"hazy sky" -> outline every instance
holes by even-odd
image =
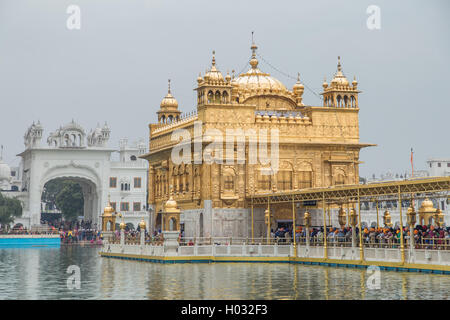
[[[360,91],[360,142],[379,144],[361,151],[361,177],[390,171],[402,173],[410,170],[410,147],[415,148],[415,169],[424,169],[429,157],[450,157],[449,138],[450,101],[448,95],[450,44],[450,1],[280,1],[230,1],[70,0],[0,0],[0,144],[5,145],[5,160],[11,164],[18,164],[17,154],[23,150],[23,135],[33,120],[40,120],[44,127],[44,143],[50,132],[74,119],[88,131],[106,120],[112,129],[110,145],[116,147],[121,136],[131,140],[148,137],[148,123],[156,121],[156,112],[167,90],[167,78],[172,79],[172,90],[182,112],[195,110],[195,88],[197,75],[210,66],[212,49],[216,51],[217,66],[225,75],[228,70],[242,71],[250,57],[251,31],[255,31],[255,41],[260,55],[278,69],[293,76],[300,72],[303,83],[318,93],[325,75],[329,80],[336,71],[337,55],[341,56],[343,71],[351,81],[356,74]],[[81,8],[81,30],[70,30],[66,27],[67,7],[73,3]],[[381,30],[369,30],[366,25],[368,5],[378,5],[381,10]],[[279,79],[290,89],[295,82],[260,61],[260,69]],[[304,102],[309,105],[321,105],[321,100],[305,89]]]

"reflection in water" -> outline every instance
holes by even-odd
[[[99,247],[86,247],[70,246],[57,249],[0,249],[0,299],[230,299],[363,299],[449,299],[450,276],[414,273],[387,272],[381,271],[381,290],[371,290],[366,283],[369,276],[364,269],[354,269],[298,265],[282,263],[245,263],[161,264],[102,258],[98,254]],[[71,265],[79,265],[81,272],[81,289],[69,290],[66,285],[69,275],[66,269]]]

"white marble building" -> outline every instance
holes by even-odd
[[[145,143],[141,142],[134,145],[128,145],[127,139],[122,139],[119,150],[112,149],[107,146],[110,136],[110,129],[106,124],[102,127],[98,125],[96,129],[87,134],[82,127],[73,121],[49,134],[46,145],[42,141],[44,129],[39,122],[30,126],[24,136],[25,150],[18,155],[22,158],[20,167],[16,169],[16,179],[10,178],[8,184],[3,176],[8,174],[5,164],[0,165],[0,182],[2,194],[20,199],[23,206],[22,218],[16,219],[15,223],[21,223],[27,227],[40,224],[41,206],[41,197],[43,189],[46,183],[55,179],[69,179],[78,183],[82,187],[84,198],[84,219],[99,225],[102,209],[106,206],[109,195],[112,203],[117,206],[117,211],[123,213],[126,223],[132,223],[134,228],[143,217],[148,222],[148,213],[146,209],[147,171],[147,162],[137,157],[146,152]],[[20,178],[20,183],[13,188],[14,181]],[[118,160],[114,160],[114,152],[118,152]]]
[[[389,171],[377,177],[373,176],[370,178],[366,179],[367,183],[371,183],[392,181],[396,181],[414,178],[437,177],[450,175],[450,160],[434,159],[427,160],[428,170],[414,170],[414,177],[409,173],[394,174]],[[381,201],[378,206],[378,218],[382,226],[383,224],[383,214],[387,209],[390,213],[393,224],[399,223],[400,219],[398,203],[394,201]],[[376,205],[373,203],[362,202],[361,206],[362,216],[362,221],[370,225],[377,221]],[[444,214],[444,220],[447,226],[450,225],[450,204],[448,199],[443,198],[430,199],[433,203],[434,208],[440,208]],[[406,212],[409,205],[408,201],[405,201],[402,206],[403,222],[406,225]],[[416,211],[419,209],[421,204],[424,199],[415,199],[415,207]],[[338,225],[337,218],[334,225]]]
[[[430,176],[450,176],[450,159],[449,159],[430,158],[432,159],[427,160],[428,167],[429,173],[430,171]]]

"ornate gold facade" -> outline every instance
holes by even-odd
[[[197,77],[197,104],[196,111],[184,117],[179,117],[178,104],[170,92],[164,99],[158,112],[158,123],[150,125],[150,152],[144,156],[149,162],[148,199],[154,210],[154,225],[157,229],[161,222],[160,213],[172,190],[181,212],[191,212],[191,221],[195,221],[195,216],[209,211],[217,213],[224,225],[231,214],[235,219],[231,228],[244,236],[248,234],[247,230],[240,230],[239,221],[247,221],[249,210],[248,200],[254,194],[347,184],[359,184],[359,153],[362,148],[370,145],[359,143],[358,104],[358,92],[356,79],[350,84],[344,75],[339,61],[338,70],[330,84],[323,83],[323,106],[309,106],[303,100],[304,87],[299,78],[290,91],[283,83],[258,68],[257,47],[253,44],[249,70],[237,76],[227,74],[225,78],[217,67],[214,52],[211,66],[207,72]],[[267,167],[257,164],[250,164],[248,144],[245,147],[245,161],[236,161],[232,164],[223,163],[201,164],[190,163],[177,165],[172,162],[171,150],[179,141],[172,141],[172,133],[177,129],[187,129],[194,138],[194,121],[202,121],[202,134],[208,129],[218,129],[225,134],[226,130],[279,129],[279,171],[272,175],[261,174]],[[200,226],[194,234],[205,235]],[[203,139],[203,151],[209,140]],[[216,236],[226,233],[209,231]],[[284,209],[274,215],[283,215]],[[235,148],[235,161],[239,154]],[[217,225],[211,222],[211,230]],[[195,151],[192,146],[192,160]],[[210,225],[202,220],[201,224]],[[217,219],[211,215],[210,220]],[[246,209],[238,211],[230,209]]]

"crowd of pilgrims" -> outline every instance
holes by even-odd
[[[50,233],[59,233],[61,238],[62,243],[76,243],[80,242],[101,243],[102,239],[102,233],[95,224],[90,221],[86,221],[82,220],[77,222],[52,222],[46,221]],[[436,227],[432,225],[416,225],[413,231],[414,242],[416,248],[439,249],[450,249],[450,227]],[[366,227],[362,228],[362,240],[365,245],[390,246],[395,247],[401,243],[401,234],[399,226],[391,227]],[[346,227],[341,228],[333,227],[327,227],[326,231],[327,243],[339,245],[351,245],[352,239],[352,227]],[[293,242],[293,231],[292,226],[289,227],[281,227],[271,231],[271,237],[274,242],[280,244],[288,244]],[[321,245],[324,241],[324,227],[311,227],[309,230],[309,239],[311,245]],[[137,242],[140,240],[140,230],[139,226],[135,229],[129,229],[127,225],[125,232],[125,240]],[[298,244],[306,243],[306,236],[307,228],[297,225],[295,235]],[[162,235],[159,229],[150,235],[145,229],[145,242],[152,242],[162,240]],[[9,230],[5,233],[12,234],[38,234],[42,232],[33,232],[21,226]],[[408,244],[411,236],[409,227],[403,227],[404,244]],[[355,231],[356,237],[355,244],[359,246],[359,228],[356,226]],[[120,230],[116,230],[114,234],[114,240],[120,240]],[[179,237],[184,238],[184,233],[182,232]]]
[[[413,230],[414,241],[416,248],[420,248],[425,245],[427,248],[431,246],[437,246],[450,248],[450,227],[436,227],[432,225],[428,226],[422,225],[417,225]],[[395,227],[365,227],[362,231],[362,240],[366,245],[375,244],[397,245],[401,243],[401,231],[399,226]],[[352,227],[339,228],[333,227],[326,227],[327,243],[352,243]],[[292,228],[280,228],[271,231],[271,237],[278,243],[288,243],[292,242]],[[324,227],[311,227],[309,230],[310,245],[319,244],[324,242]],[[297,243],[306,242],[306,228],[301,226],[297,226],[295,234]],[[405,243],[408,243],[411,236],[409,227],[403,227],[403,235]],[[359,228],[355,227],[356,241],[357,246],[359,243]]]

